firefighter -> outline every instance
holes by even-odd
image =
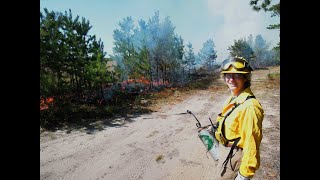
[[[262,123],[264,116],[264,111],[261,105],[254,95],[250,88],[251,84],[251,71],[254,71],[246,59],[236,56],[222,62],[221,67],[221,74],[232,95],[225,101],[221,112],[216,119],[218,127],[213,133],[215,137],[219,142],[219,159],[214,179],[218,180],[222,179],[239,180],[243,179],[247,180],[252,178],[260,165],[260,153],[259,148],[262,138]]]

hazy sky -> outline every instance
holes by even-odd
[[[141,19],[148,21],[158,9],[161,23],[168,16],[176,28],[175,33],[182,36],[185,46],[188,42],[192,42],[195,54],[201,49],[204,42],[210,38],[212,38],[215,44],[215,50],[217,50],[217,62],[221,62],[222,60],[226,59],[229,53],[228,46],[233,45],[234,41],[243,38],[247,38],[251,33],[254,37],[259,34],[272,46],[276,45],[279,40],[279,30],[269,30],[265,28],[269,25],[279,23],[279,17],[270,17],[271,13],[262,11],[258,12],[252,10],[252,8],[249,4],[249,0],[40,0],[40,10],[46,7],[50,11],[66,12],[70,8],[74,19],[78,14],[80,18],[83,17],[90,21],[92,28],[88,33],[92,35],[95,34],[99,40],[100,37],[104,45],[104,51],[107,52],[107,57],[112,54],[113,40],[113,31],[119,28],[118,23],[130,15],[136,23]],[[272,0],[277,3],[279,0]]]

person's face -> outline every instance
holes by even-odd
[[[232,92],[234,96],[238,96],[244,88],[244,85],[246,81],[243,74],[233,73],[228,73],[224,75],[224,77],[225,81],[228,87]]]

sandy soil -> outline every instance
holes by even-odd
[[[69,133],[65,131],[45,132],[40,133],[40,179],[46,179],[51,180],[55,179],[94,180],[102,179],[117,180],[143,179],[148,180],[196,180],[208,180],[212,179],[216,162],[210,157],[197,134],[196,121],[192,115],[184,113],[188,110],[192,111],[200,121],[202,126],[209,124],[209,116],[214,121],[221,109],[223,101],[230,94],[220,78],[207,90],[199,90],[183,97],[183,101],[164,104],[157,112],[124,118],[116,118],[112,122],[115,126],[107,126],[101,131],[96,131],[89,133],[80,130]],[[279,80],[268,80],[267,73],[280,72],[280,67],[274,67],[267,70],[258,70],[253,72],[252,89],[265,111],[265,117],[263,123],[263,138],[261,146],[261,166],[253,179],[280,179],[280,89]]]

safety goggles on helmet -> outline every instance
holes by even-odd
[[[243,71],[248,70],[246,71],[251,71],[253,70],[248,63],[244,58],[236,57],[234,58],[228,59],[223,61],[221,65],[221,69],[222,71],[226,71],[231,67],[229,66],[233,66],[234,69],[238,71]]]

